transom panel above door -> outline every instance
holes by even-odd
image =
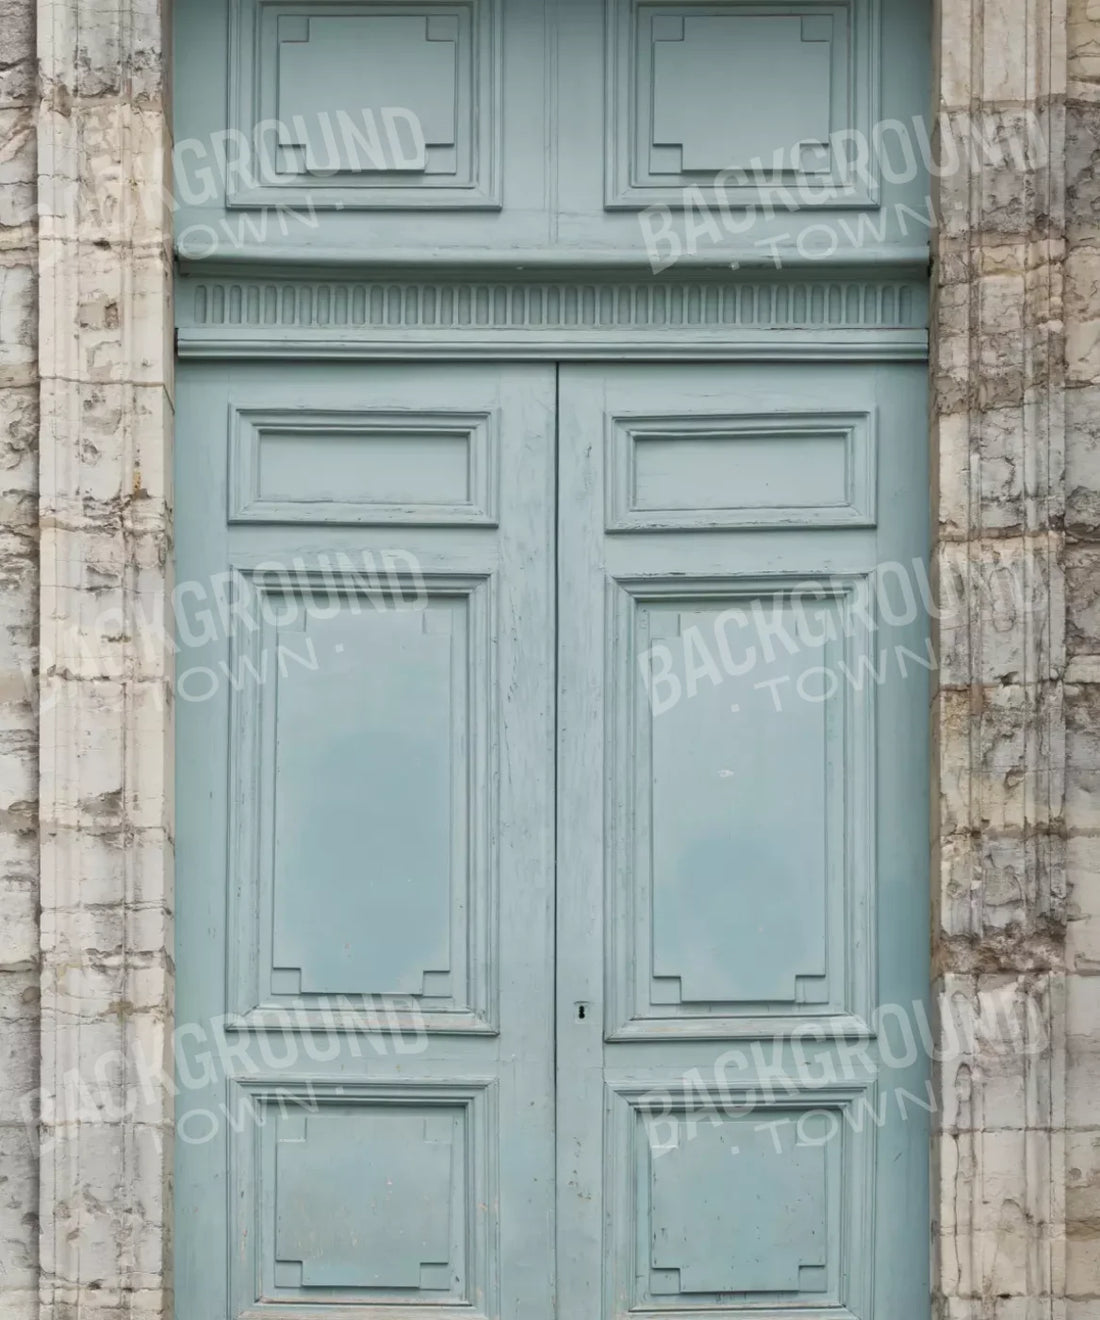
[[[922,258],[932,222],[923,185],[932,151],[926,126],[930,11],[911,0],[260,0],[206,0],[176,6],[176,80],[188,93],[177,98],[175,121],[176,234],[181,256],[423,264],[428,256],[460,263],[633,262],[660,268],[678,261],[783,265],[817,259]]]

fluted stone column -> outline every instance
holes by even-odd
[[[1065,273],[1066,415],[1066,714],[1067,736],[1066,813],[1068,892],[1066,947],[1067,987],[1067,1051],[1065,1160],[1067,1320],[1086,1320],[1100,1313],[1100,7],[1095,0],[1069,0],[1065,208],[1067,249]]]
[[[1066,679],[1066,300],[1070,279],[1065,198],[1067,53],[1065,0],[941,0],[936,33],[937,104],[942,134],[990,148],[962,154],[961,166],[938,177],[932,337],[934,564],[945,598],[962,600],[940,623],[940,681],[933,698],[933,996],[940,1015],[943,1058],[935,1066],[940,1107],[933,1153],[933,1295],[936,1315],[954,1320],[1028,1320],[1065,1315],[1067,1268],[1067,1053],[1074,988],[1067,976],[1067,923],[1077,878],[1067,874],[1067,725],[1075,719]],[[1095,892],[1096,877],[1080,877]]]
[[[40,1313],[42,1317],[165,1317],[171,1312],[171,1008],[172,1000],[171,677],[169,649],[150,645],[148,621],[163,609],[171,556],[170,469],[172,374],[170,214],[163,182],[168,139],[165,15],[158,0],[40,0],[37,10],[39,211],[40,530],[41,534],[39,804],[41,843],[41,1018]]]
[[[38,983],[37,704],[34,681],[35,645],[38,628],[37,445],[38,440],[35,13],[28,0],[0,0],[0,429],[0,1314],[8,1320],[37,1318],[38,1130],[25,1119],[25,1099],[37,1090],[39,1071]]]

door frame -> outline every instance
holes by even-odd
[[[166,191],[118,230],[98,205],[104,183],[100,154],[80,148],[90,130],[121,165],[122,190],[159,177],[169,148],[167,3],[134,0],[118,15],[95,15],[79,0],[40,9],[36,52],[46,94],[36,128],[41,225],[27,241],[40,277],[37,368],[26,365],[42,414],[39,490],[41,591],[28,607],[43,661],[30,727],[36,727],[42,933],[36,959],[40,1004],[29,1019],[42,1102],[38,1132],[40,1234],[35,1265],[43,1317],[77,1303],[97,1316],[122,1294],[152,1317],[171,1314],[172,1021],[172,650],[148,619],[172,592],[170,487],[173,393],[171,210]],[[933,237],[932,429],[935,572],[960,575],[964,606],[937,637],[943,671],[933,705],[933,998],[948,1033],[959,1023],[969,1044],[937,1069],[937,1097],[946,1128],[932,1143],[936,1305],[962,1311],[986,1295],[1052,1299],[1065,1294],[1066,1220],[1064,1141],[1067,1013],[1065,747],[1073,707],[1062,704],[1067,615],[1059,568],[1065,552],[1066,317],[1062,297],[1076,279],[1067,260],[1065,110],[1068,82],[1065,0],[1044,0],[1012,12],[1011,45],[1025,56],[1006,65],[1003,11],[980,0],[938,6],[936,110],[951,116],[1014,114],[1022,106],[1046,125],[1046,156],[1019,169],[985,161],[965,177],[932,181],[940,227]],[[70,1080],[93,1069],[106,1045],[122,1059],[97,1120],[83,1123]],[[1004,562],[1027,588],[1028,622],[1004,622],[981,583]],[[980,481],[994,438],[1007,463],[1034,484],[1008,495]],[[985,876],[1012,872],[1028,879],[1010,914],[982,898]],[[1010,786],[988,752],[995,744],[1019,747],[1019,779]],[[88,202],[75,233],[61,226],[77,194]],[[94,658],[73,643],[93,619]],[[1004,224],[995,198],[1012,197],[1018,219]],[[98,21],[115,25],[98,45],[87,33]],[[52,97],[69,100],[80,82],[70,113],[52,113]],[[112,1192],[95,1202],[83,1194],[106,1179]],[[1007,1231],[1000,1216],[1006,1203],[1022,1212]],[[94,459],[84,448],[90,425],[98,438]],[[1033,1048],[1018,1051],[1021,1022]],[[102,1244],[90,1266],[87,1242]]]

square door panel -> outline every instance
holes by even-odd
[[[226,172],[227,205],[254,205],[261,203],[318,208],[499,208],[500,36],[499,0],[456,0],[455,4],[420,0],[331,0],[321,4],[290,0],[232,0],[229,81],[232,126],[249,146],[244,165]]]
[[[618,581],[610,586],[610,689],[615,695],[609,735],[613,772],[608,839],[608,1029],[613,1037],[735,1036],[791,1028],[810,1019],[826,1030],[865,1031],[873,965],[873,731],[874,691],[865,578],[830,581],[808,579]]]
[[[237,1316],[301,1315],[303,1308],[385,1308],[386,1316],[424,1310],[437,1316],[493,1314],[496,1274],[494,1210],[497,1197],[490,1154],[494,1093],[489,1083],[283,1083],[241,1082],[230,1086],[231,1144],[233,1240],[244,1245],[233,1256],[233,1295]]]
[[[345,1019],[386,1027],[415,1011],[417,1022],[448,1030],[492,1031],[494,877],[491,870],[490,579],[441,576],[425,579],[355,576],[348,555],[338,569],[238,571],[230,665],[236,687],[231,698],[231,985],[235,1010],[247,1021],[278,1026],[290,1015],[296,1025]]]
[[[647,3],[643,0],[609,0],[611,38],[608,77],[608,207],[641,207],[656,203],[683,208],[703,200],[700,186],[711,188],[719,177],[726,205],[783,204],[776,196],[797,197],[797,207],[876,205],[878,189],[876,168],[865,149],[855,163],[850,158],[853,140],[868,143],[875,118],[878,27],[877,0],[708,0],[683,3]]]
[[[808,1320],[864,1320],[869,1298],[876,1098],[873,1084],[799,1090],[792,1086],[781,1095],[654,1084],[610,1084],[606,1098],[606,1155],[608,1166],[607,1315],[686,1317],[696,1315],[806,1316]]]

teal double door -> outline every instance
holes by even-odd
[[[595,1320],[741,1316],[918,1320],[927,1314],[927,690],[925,383],[920,363],[186,363],[179,370],[177,439],[177,995],[176,1276],[178,1320],[395,1320],[399,1317]]]

